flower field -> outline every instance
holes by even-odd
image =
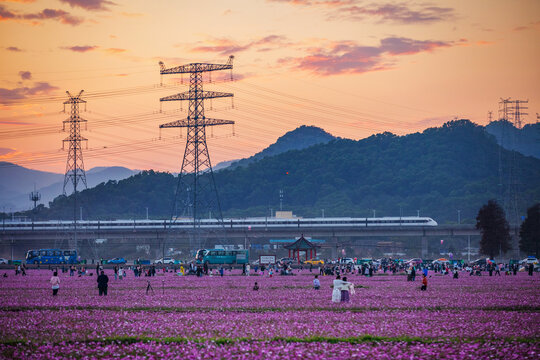
[[[403,275],[348,276],[357,288],[349,304],[331,303],[332,277],[321,276],[321,290],[312,289],[313,275],[307,270],[295,271],[295,276],[241,276],[237,271],[229,272],[223,277],[181,277],[171,273],[148,277],[135,278],[130,271],[125,279],[115,280],[111,270],[107,271],[110,278],[108,296],[98,297],[96,276],[70,277],[66,274],[59,274],[61,281],[59,295],[54,298],[48,282],[52,272],[45,270],[30,270],[27,277],[15,276],[8,270],[8,278],[1,278],[0,307],[0,355],[4,358],[37,359],[78,358],[154,358],[175,357],[187,359],[219,358],[252,359],[290,358],[295,359],[344,359],[348,358],[429,359],[538,359],[540,355],[540,275],[530,277],[523,273],[513,276],[469,276],[464,272],[458,280],[448,276],[431,274],[427,291],[419,291],[420,282],[407,282]],[[256,280],[259,284],[260,291],[251,290]],[[154,290],[146,294],[148,280]]]

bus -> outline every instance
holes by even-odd
[[[26,263],[29,264],[78,264],[77,250],[47,249],[40,249],[38,250],[31,250],[27,251],[26,258]]]
[[[248,250],[235,250],[213,249],[199,249],[196,254],[196,262],[199,264],[247,264],[249,260],[249,254]]]

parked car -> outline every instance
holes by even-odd
[[[320,259],[310,259],[305,261],[304,260],[304,264],[313,265],[324,265],[324,260]]]
[[[288,265],[292,264],[295,260],[296,259],[290,258],[282,258],[279,260],[279,264],[280,263],[284,265]]]
[[[341,264],[354,264],[354,260],[351,258],[342,258],[340,261]]]
[[[126,264],[126,260],[125,259],[121,257],[116,257],[118,258],[114,258],[107,261],[108,264]]]
[[[154,264],[175,264],[175,260],[173,258],[169,257],[165,257],[160,259],[154,260]]]
[[[0,264],[8,264],[8,259],[2,258],[0,258]]]

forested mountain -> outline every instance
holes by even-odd
[[[292,150],[301,150],[317,144],[323,144],[335,139],[335,137],[318,127],[305,125],[288,132],[282,136],[273,144],[266,148],[262,151],[248,158],[239,160],[229,165],[233,168],[240,166],[246,166],[255,161],[268,157],[273,156]]]
[[[522,129],[518,129],[511,123],[505,120],[499,120],[492,122],[486,126],[486,131],[491,134],[494,135],[499,145],[509,150],[515,150],[525,155],[532,156],[540,159],[540,123],[524,125]]]
[[[338,139],[301,150],[295,150],[264,158],[242,167],[226,169],[215,173],[215,180],[219,190],[221,206],[225,216],[265,216],[279,207],[279,189],[284,191],[283,209],[292,210],[299,216],[320,216],[323,208],[326,216],[372,216],[372,208],[380,216],[417,215],[430,216],[442,223],[457,221],[457,211],[460,210],[462,222],[472,222],[481,206],[490,199],[500,196],[499,175],[499,146],[494,137],[485,132],[485,128],[474,124],[467,120],[457,120],[445,124],[441,127],[428,129],[421,133],[399,136],[388,133],[377,134],[358,141]],[[118,182],[110,182],[82,192],[80,198],[88,216],[94,218],[143,218],[147,206],[152,218],[170,218],[172,201],[176,180],[172,174],[151,172],[142,173]],[[514,160],[518,162],[519,178],[522,188],[523,209],[540,200],[540,160],[502,149],[500,153],[504,175]],[[59,196],[49,209],[41,209],[37,216],[45,218],[70,218],[72,214],[71,199]]]

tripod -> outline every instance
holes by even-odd
[[[154,295],[154,291],[152,286],[149,280],[147,282],[146,294],[147,296],[150,290],[152,293],[152,295]]]

